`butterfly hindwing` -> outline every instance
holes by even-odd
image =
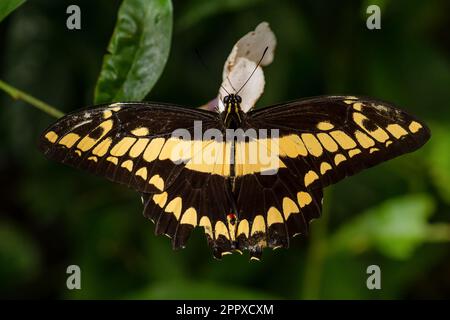
[[[303,185],[303,183],[286,170],[280,170],[275,175],[263,175],[259,173],[250,174],[237,178],[236,183],[237,202],[239,222],[236,235],[237,241],[237,248],[241,250],[249,250],[252,258],[259,259],[263,248],[267,247],[275,249],[288,247],[291,238],[300,234],[307,235],[309,223],[312,219],[320,217],[321,211],[322,189],[311,190]]]
[[[164,234],[171,238],[174,249],[183,248],[187,241],[193,229],[197,226],[203,227],[209,245],[212,249],[215,257],[218,258],[234,249],[234,241],[233,224],[227,219],[227,215],[232,211],[231,199],[228,195],[229,190],[225,179],[219,175],[213,175],[205,173],[199,173],[184,168],[173,185],[162,193],[156,194],[143,194],[144,216],[155,222],[155,234]]]

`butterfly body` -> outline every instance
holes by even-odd
[[[115,182],[124,184],[142,194],[145,215],[155,223],[155,233],[170,236],[174,248],[184,247],[194,227],[202,227],[215,257],[219,258],[231,252],[249,250],[251,259],[259,259],[264,248],[288,247],[292,238],[299,234],[307,234],[309,222],[321,214],[323,188],[367,168],[405,153],[415,151],[429,139],[430,133],[425,124],[389,103],[368,98],[348,96],[326,96],[294,101],[244,113],[240,107],[240,95],[230,95],[224,98],[224,110],[220,113],[157,103],[117,103],[99,106],[69,114],[50,126],[41,137],[40,148],[49,158],[105,177]],[[226,136],[230,132],[244,132],[244,138]],[[173,135],[181,129],[185,138]]]
[[[240,96],[235,94],[231,94],[224,97],[223,103],[225,104],[225,109],[222,115],[223,122],[225,128],[230,129],[236,129],[240,127],[242,123],[243,118],[245,114],[241,109],[240,104],[242,100]]]

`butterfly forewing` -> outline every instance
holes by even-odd
[[[118,103],[84,110],[70,114],[62,118],[45,131],[40,141],[40,148],[49,158],[105,177],[113,181],[125,184],[140,192],[151,193],[160,192],[170,186],[184,167],[184,162],[174,164],[173,153],[177,141],[172,136],[174,131],[181,128],[186,130],[194,140],[194,121],[201,121],[203,130],[218,126],[216,114],[205,111],[158,104],[132,103]]]
[[[430,138],[430,132],[426,125],[410,115],[386,102],[364,98],[337,96],[330,96],[298,101],[254,111],[249,116],[249,126],[273,129],[279,129],[280,133],[279,146],[281,156],[290,172],[303,180],[313,180],[314,186],[324,187],[361,170],[406,153],[414,151],[423,145]],[[304,176],[309,173],[308,177]]]

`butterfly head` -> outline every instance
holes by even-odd
[[[240,105],[242,101],[242,99],[239,95],[235,94],[230,94],[226,96],[225,96],[223,100],[223,103],[225,107],[225,112],[224,110],[225,116],[224,121],[227,127],[240,124],[241,120],[241,115],[242,111]]]
[[[240,108],[240,103],[242,102],[242,98],[237,94],[230,94],[226,96],[225,96],[223,100],[224,105],[228,108],[229,107],[231,106],[236,108]]]

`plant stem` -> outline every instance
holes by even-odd
[[[327,254],[327,233],[329,218],[329,204],[331,200],[331,193],[327,189],[325,200],[327,204],[324,208],[321,218],[311,225],[311,229],[310,244],[307,255],[303,281],[303,286],[301,294],[301,298],[311,300],[319,299],[320,295],[321,280],[324,262]]]
[[[0,80],[0,89],[10,95],[13,99],[20,100],[24,101],[46,113],[54,117],[59,118],[65,114],[54,107],[28,94]]]

